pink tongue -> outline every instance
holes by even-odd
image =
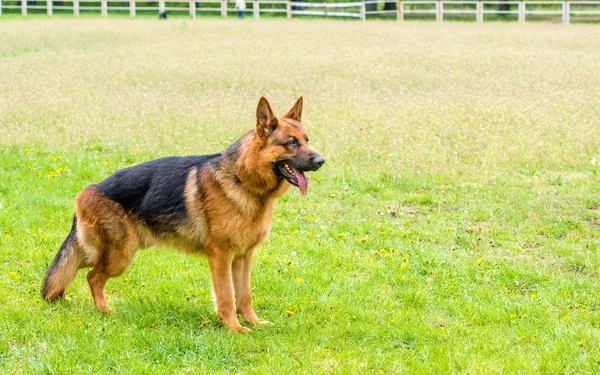
[[[308,179],[306,175],[301,171],[300,171],[296,169],[294,171],[297,178],[298,184],[298,186],[300,190],[303,195],[306,195],[308,187]]]

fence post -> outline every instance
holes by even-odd
[[[436,21],[439,22],[443,22],[443,2],[442,4],[441,0],[437,0],[436,3]]]
[[[108,12],[108,0],[101,0],[101,13],[103,18],[107,18]]]
[[[397,14],[397,20],[400,21],[404,21],[404,12],[402,0],[397,0],[397,10],[396,8]]]
[[[164,14],[166,12],[166,8],[165,1],[163,0],[159,0],[159,14]]]
[[[524,2],[522,1],[518,3],[518,18],[520,23],[525,23],[525,16],[526,6]]]
[[[222,18],[226,19],[227,17],[227,7],[226,0],[221,0],[221,14]]]
[[[2,0],[0,0],[0,18],[2,15]]]
[[[80,18],[79,17],[79,0],[73,0],[73,14],[76,19]]]
[[[52,17],[53,15],[53,1],[51,0],[47,0],[47,13],[48,17]]]
[[[291,0],[287,0],[287,6],[286,11],[287,15],[287,19],[292,19],[292,11]]]
[[[362,21],[366,21],[366,9],[365,0],[363,0],[362,2],[361,0],[360,11],[360,17]]]
[[[484,19],[483,6],[483,2],[481,1],[477,1],[476,6],[476,12],[477,10],[476,18],[478,23],[482,23]]]
[[[196,18],[196,0],[190,0],[189,4],[189,8],[190,18],[193,20],[197,19]]]
[[[563,11],[563,23],[565,24],[569,24],[570,22],[570,3],[566,1],[563,1],[562,7]]]
[[[136,16],[136,2],[135,0],[131,0],[129,1],[130,9],[130,16],[131,18],[135,18]]]
[[[27,0],[21,0],[21,13],[22,17],[27,17]]]
[[[260,8],[259,2],[258,0],[254,0],[253,12],[254,18],[254,19],[259,20],[260,18]]]

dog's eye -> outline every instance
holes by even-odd
[[[294,137],[295,138],[290,138],[287,143],[288,145],[293,146],[298,144],[298,140]]]

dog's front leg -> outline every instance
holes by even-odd
[[[233,332],[249,332],[252,331],[248,328],[241,326],[236,317],[234,309],[234,292],[231,268],[232,268],[233,255],[228,251],[217,248],[213,248],[208,258],[211,272],[211,279],[213,291],[216,301],[216,311],[218,316],[225,325]]]
[[[244,320],[245,321],[254,325],[268,325],[270,322],[258,318],[253,309],[251,303],[251,293],[250,278],[252,266],[252,262],[254,253],[254,248],[251,248],[243,255],[235,257],[233,261],[232,268],[233,278],[235,291],[236,311],[241,314]]]

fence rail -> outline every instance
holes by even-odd
[[[243,12],[252,14],[255,19],[260,19],[260,15],[266,13],[285,13],[288,19],[300,16],[354,18],[364,20],[375,17],[390,15],[400,21],[416,17],[423,19],[434,19],[438,22],[444,22],[445,18],[457,17],[470,18],[480,23],[491,17],[513,18],[524,24],[528,18],[561,20],[565,24],[570,23],[572,19],[580,21],[600,21],[600,1],[555,1],[475,0],[367,0],[352,2],[329,2],[315,3],[287,0],[247,0],[247,9]],[[44,12],[52,18],[54,10],[72,13],[74,17],[79,18],[81,11],[89,13],[97,13],[106,18],[112,12],[129,12],[130,17],[136,17],[137,11],[152,12],[188,13],[191,18],[195,19],[196,15],[220,13],[221,17],[227,18],[229,12],[235,12],[234,1],[220,0],[187,0],[182,1],[168,0],[141,1],[131,0],[121,1],[103,0],[0,0],[0,16],[9,13],[20,13],[22,17],[27,17],[30,11],[37,13]]]

